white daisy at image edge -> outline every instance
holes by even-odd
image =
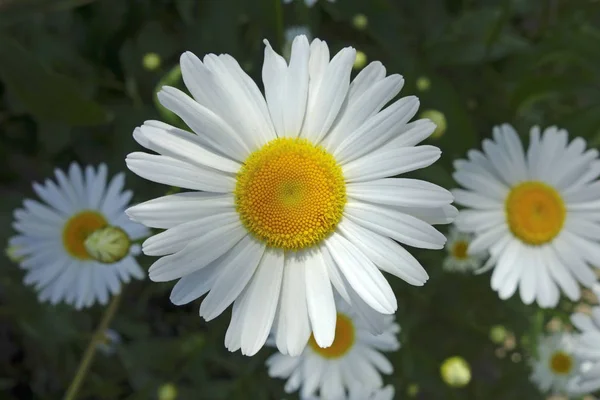
[[[88,307],[96,303],[106,304],[110,296],[120,293],[122,283],[127,283],[133,278],[142,279],[145,275],[134,257],[139,251],[139,247],[130,242],[149,236],[149,230],[143,225],[130,221],[124,212],[132,196],[132,192],[124,189],[124,173],[118,173],[107,183],[107,167],[103,163],[96,169],[89,165],[83,170],[77,163],[71,163],[67,174],[59,169],[55,170],[56,182],[49,179],[43,184],[33,183],[33,189],[44,203],[29,199],[24,200],[22,209],[15,210],[13,227],[19,233],[8,241],[14,248],[15,255],[22,259],[19,266],[26,271],[23,283],[34,286],[40,301],[55,304],[63,301],[77,308]],[[86,245],[86,241],[94,233],[97,246]],[[103,257],[117,257],[109,262]]]
[[[415,146],[433,133],[435,126],[429,119],[410,122],[420,106],[416,96],[403,97],[384,108],[401,90],[404,80],[397,74],[388,75],[381,62],[373,62],[349,82],[356,51],[348,46],[330,59],[327,43],[298,36],[293,42],[289,64],[266,43],[262,73],[265,96],[232,56],[208,54],[201,60],[188,51],[181,56],[182,77],[193,98],[173,87],[163,87],[157,96],[162,105],[182,118],[194,133],[156,121],[147,121],[133,132],[136,142],[159,155],[140,152],[129,154],[125,160],[129,169],[143,178],[192,191],[149,200],[126,211],[131,218],[150,227],[167,229],[143,242],[144,254],[161,257],[148,269],[151,280],[158,282],[179,279],[170,296],[174,305],[186,304],[208,293],[200,305],[200,315],[209,322],[233,304],[233,314],[224,340],[227,348],[251,356],[261,349],[275,324],[277,348],[284,354],[300,355],[312,333],[320,347],[329,347],[334,339],[336,320],[334,289],[360,312],[371,309],[387,315],[397,311],[396,297],[382,271],[396,276],[413,285],[422,286],[429,277],[421,265],[401,244],[428,249],[442,249],[447,239],[431,225],[451,223],[457,213],[450,191],[422,180],[389,177],[429,166],[440,157],[440,149],[429,145]]]
[[[530,379],[537,385],[541,392],[545,393],[551,391],[556,394],[569,394],[568,385],[570,380],[579,367],[579,362],[574,353],[574,338],[571,334],[565,333],[553,333],[539,338],[537,349],[537,358],[531,360],[531,364],[533,369]]]
[[[397,336],[401,328],[394,321],[394,317],[371,312],[369,318],[382,326],[383,333],[376,335],[372,334],[362,317],[353,311],[350,305],[339,299],[335,340],[329,348],[320,348],[312,337],[302,354],[294,357],[276,353],[267,359],[268,372],[270,377],[287,379],[284,389],[288,394],[299,390],[300,399],[308,399],[316,396],[322,400],[331,400],[346,399],[349,391],[351,399],[355,398],[368,399],[360,396],[383,387],[382,374],[390,375],[393,371],[392,365],[381,352],[397,351],[400,347]]]
[[[478,271],[485,257],[483,254],[469,254],[467,251],[469,244],[473,238],[472,234],[461,232],[453,226],[450,230],[445,247],[448,254],[443,263],[442,266],[445,271],[465,273]]]
[[[575,371],[575,376],[568,385],[571,392],[579,394],[584,394],[600,390],[600,306],[594,306],[591,311],[591,315],[580,313],[576,313],[571,316],[571,321],[576,328],[580,331],[580,334],[575,336],[575,343],[574,345],[575,353],[581,360],[581,367]]]
[[[491,256],[485,266],[492,269],[491,286],[503,300],[510,297],[518,290],[524,304],[536,302],[542,307],[553,307],[557,305],[561,291],[572,301],[579,299],[581,294],[580,286],[591,287],[597,280],[591,265],[600,259],[600,213],[598,209],[600,194],[600,163],[596,149],[586,150],[586,141],[577,137],[569,143],[566,130],[550,127],[541,132],[537,126],[531,129],[529,146],[526,153],[517,132],[508,124],[493,128],[493,139],[483,140],[483,151],[469,150],[467,160],[456,160],[454,178],[464,189],[452,190],[457,203],[465,207],[456,220],[456,226],[462,231],[473,233],[475,237],[468,247],[468,254],[475,254],[488,251]]]
[[[315,5],[318,0],[304,0],[304,2],[307,7],[311,7]],[[295,0],[282,0],[284,4],[288,4],[293,2]],[[337,0],[326,0],[332,3],[336,1]]]

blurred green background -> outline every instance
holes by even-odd
[[[286,6],[273,0],[0,0],[0,239],[3,244],[11,234],[12,212],[25,197],[32,197],[31,182],[49,177],[55,167],[65,167],[74,160],[84,164],[108,163],[111,174],[125,169],[124,155],[139,148],[132,139],[133,128],[145,120],[170,118],[155,106],[154,94],[163,83],[181,87],[176,66],[180,54],[187,49],[201,56],[208,52],[232,54],[255,80],[260,81],[264,37],[281,49],[285,44],[284,28],[306,25],[314,36],[326,40],[334,53],[348,44],[365,53],[368,60],[382,60],[389,73],[401,73],[407,81],[401,95],[416,94],[421,99],[421,110],[438,110],[444,114],[447,126],[442,136],[428,140],[444,150],[441,161],[416,175],[451,189],[452,161],[478,145],[496,123],[512,122],[525,138],[531,124],[567,127],[572,136],[583,136],[593,148],[600,144],[600,0],[338,0],[332,3],[321,0],[311,9],[300,0]],[[396,386],[397,398],[440,399],[544,399],[529,381],[528,351],[552,316],[566,321],[574,305],[564,300],[556,310],[543,312],[514,298],[503,303],[489,287],[489,274],[469,276],[441,272],[444,251],[414,251],[431,276],[424,288],[414,288],[391,277],[399,302],[397,318],[401,326],[402,350],[390,355],[396,370],[386,381]],[[269,379],[263,362],[273,350],[264,349],[252,359],[228,352],[222,345],[230,311],[208,325],[198,317],[199,300],[181,308],[170,304],[169,293],[174,283],[158,284],[145,280],[124,287],[122,303],[111,327],[123,337],[114,355],[98,354],[79,396],[83,399],[157,399],[159,386],[170,382],[177,387],[177,399],[282,399],[283,381]],[[2,254],[0,269],[0,399],[60,399],[104,310],[98,306],[79,312],[65,306],[39,305],[32,289],[22,286],[22,271]],[[471,364],[473,379],[465,388],[449,388],[439,376],[440,362],[453,355],[461,355]],[[136,203],[163,194],[166,188],[128,174],[127,185],[134,189]],[[490,327],[501,324],[515,334],[504,344],[491,341]]]

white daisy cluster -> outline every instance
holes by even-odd
[[[123,173],[118,174],[108,182],[106,165],[101,164],[97,169],[89,165],[84,169],[73,162],[66,173],[59,169],[55,171],[56,181],[48,180],[43,184],[33,183],[33,189],[44,203],[28,199],[24,201],[23,208],[15,211],[14,229],[19,233],[8,241],[26,274],[23,283],[36,287],[40,301],[50,301],[53,305],[63,301],[77,308],[88,307],[95,303],[106,304],[110,295],[115,295],[120,292],[121,284],[129,282],[131,278],[142,279],[144,274],[134,257],[140,251],[133,241],[149,236],[147,227],[129,220],[124,212],[132,197],[132,191],[123,191],[124,181]]]

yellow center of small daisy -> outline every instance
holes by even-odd
[[[512,188],[506,200],[505,206],[509,228],[514,235],[526,244],[539,245],[549,242],[561,231],[566,215],[566,209],[560,194],[553,188],[545,183],[534,181],[528,181],[520,184]]]
[[[460,240],[456,241],[452,247],[452,253],[453,257],[457,259],[462,260],[466,259],[468,257],[467,254],[468,244],[466,241]]]
[[[572,357],[568,354],[562,351],[557,351],[551,356],[549,364],[550,368],[554,374],[560,374],[565,375],[570,372],[573,366],[573,362]]]
[[[317,353],[323,357],[329,359],[341,357],[348,352],[354,343],[355,339],[355,329],[352,320],[344,314],[338,313],[336,322],[335,337],[331,347],[323,348],[319,346],[312,335],[309,340],[309,346]]]
[[[251,154],[245,161],[237,176],[235,195],[236,208],[245,227],[256,237],[272,247],[295,251],[315,245],[332,233],[340,220],[346,203],[346,190],[342,170],[332,155],[323,148],[304,139],[296,138],[276,138]]]
[[[64,225],[62,237],[64,246],[68,253],[75,258],[83,260],[88,260],[92,258],[86,249],[85,242],[88,237],[95,231],[107,225],[107,221],[102,215],[95,211],[85,210],[71,217]]]

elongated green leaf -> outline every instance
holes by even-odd
[[[90,126],[106,123],[110,119],[108,113],[97,103],[82,96],[78,89],[78,84],[70,78],[49,71],[30,53],[9,37],[0,36],[0,77],[8,88],[30,113],[39,118],[52,121],[61,122],[74,126]]]

